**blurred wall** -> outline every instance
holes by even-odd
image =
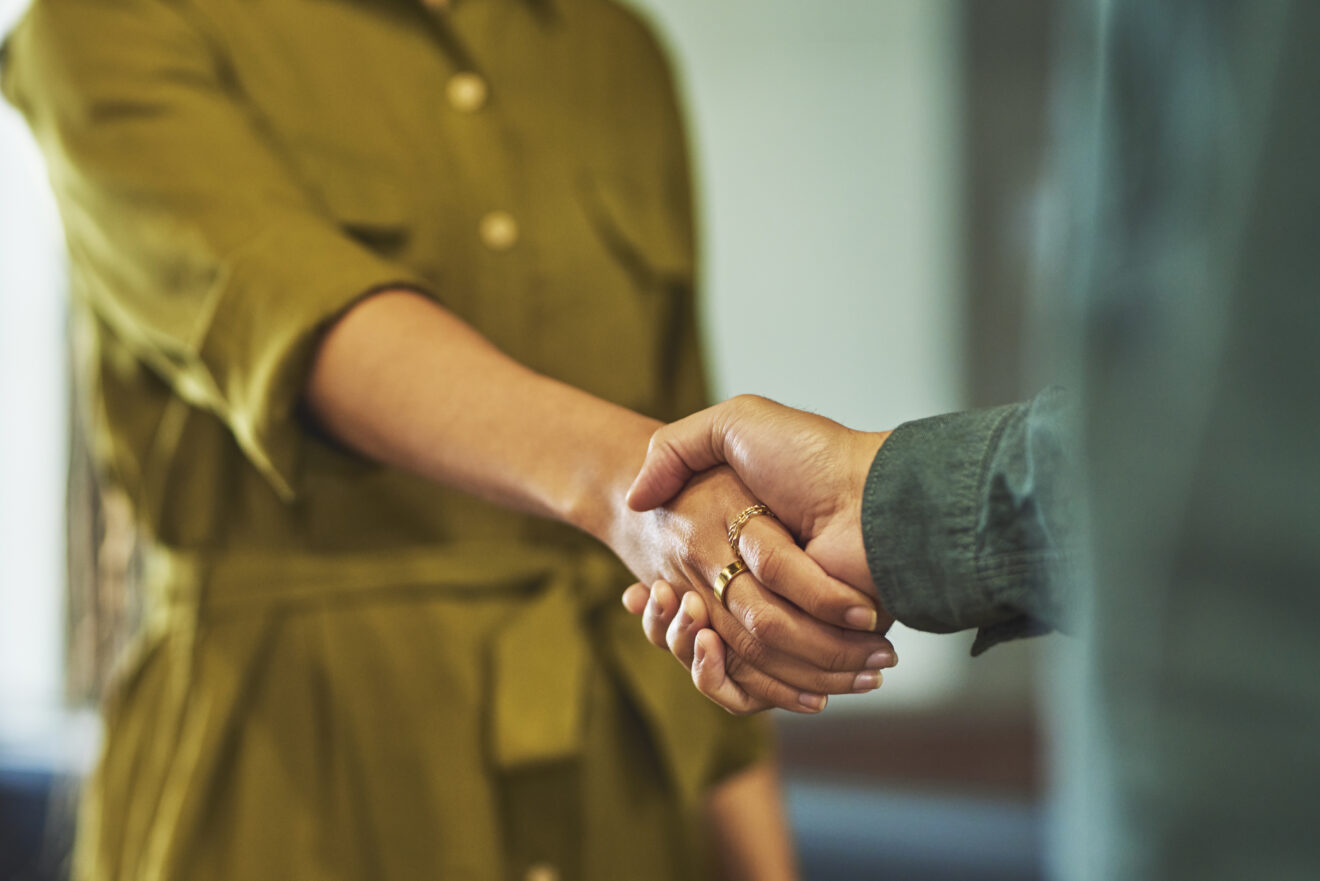
[[[719,397],[753,391],[863,428],[876,430],[966,405],[962,201],[961,5],[950,0],[836,0],[817,4],[777,0],[633,0],[666,34],[686,93],[704,220],[705,328]],[[900,625],[892,635],[902,661],[875,695],[832,701],[831,711],[914,707],[951,699],[969,687],[968,638],[907,633]],[[978,663],[977,677],[994,679],[1005,693],[1018,698],[1028,690],[1023,660],[1010,650],[1000,662]]]
[[[64,572],[63,517],[67,419],[63,242],[41,159],[23,121],[9,105],[0,100],[0,694],[0,756],[12,757],[41,747],[61,725]],[[0,0],[0,33],[8,30],[27,0]]]

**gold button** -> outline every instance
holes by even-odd
[[[512,215],[502,210],[496,210],[488,213],[481,218],[478,229],[480,238],[487,247],[495,251],[504,251],[513,247],[518,240],[519,234],[518,224]]]
[[[535,864],[528,869],[525,875],[525,881],[559,881],[559,872],[553,866],[546,864]]]
[[[451,106],[459,112],[470,113],[480,110],[486,103],[488,95],[488,88],[484,79],[478,74],[468,71],[464,71],[453,75],[446,84],[446,94]]]

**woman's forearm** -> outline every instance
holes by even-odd
[[[718,875],[726,881],[793,881],[799,877],[791,832],[784,809],[784,800],[777,767],[773,761],[766,760],[716,785],[707,796],[704,807],[712,852],[715,856]]]
[[[313,415],[333,437],[372,458],[512,508],[571,523],[605,540],[657,422],[530,370],[498,350],[471,327],[433,301],[411,291],[389,291],[369,297],[352,309],[327,332],[313,364],[305,397]]]
[[[506,356],[468,325],[431,300],[409,291],[388,291],[363,300],[328,331],[314,361],[305,397],[313,414],[332,436],[366,455],[505,506],[571,523],[604,542],[645,585],[665,580],[681,592],[695,588],[705,594],[734,556],[727,542],[727,524],[758,501],[726,466],[702,473],[662,509],[637,513],[626,506],[626,492],[641,465],[657,422],[535,372]],[[819,710],[827,693],[867,690],[878,684],[876,651],[893,652],[880,634],[844,631],[824,621],[846,622],[849,607],[870,607],[869,599],[823,573],[780,527],[772,527],[764,552],[748,560],[752,572],[739,579],[737,612],[714,608],[713,627],[734,651],[731,674],[767,703],[803,712]],[[827,615],[819,620],[802,615],[778,597],[793,594],[787,583],[803,582]]]

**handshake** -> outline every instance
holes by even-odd
[[[868,692],[880,686],[881,670],[897,663],[893,647],[884,635],[895,620],[880,606],[867,561],[861,519],[863,491],[872,462],[889,433],[856,432],[828,419],[753,396],[740,396],[658,429],[652,437],[644,464],[627,494],[627,505],[636,512],[656,510],[721,470],[732,469],[754,504],[726,511],[728,563],[714,576],[715,562],[685,567],[686,584],[673,579],[633,584],[622,598],[628,611],[641,615],[645,635],[688,668],[698,690],[731,713],[745,714],[776,707],[809,714],[824,709],[828,694]]]

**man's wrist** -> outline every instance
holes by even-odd
[[[893,431],[877,432],[855,432],[852,446],[847,463],[848,507],[846,512],[847,528],[855,543],[848,555],[849,566],[848,581],[856,587],[866,590],[875,596],[877,590],[867,557],[862,520],[863,504],[867,480],[879,451]]]

